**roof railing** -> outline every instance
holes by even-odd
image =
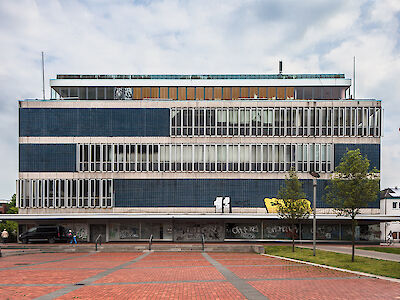
[[[172,80],[216,80],[247,79],[345,79],[345,74],[201,74],[197,75],[171,74],[164,74],[166,75],[158,74],[149,75],[143,74],[132,75],[116,74],[58,74],[56,79],[117,79],[121,80],[132,79]]]

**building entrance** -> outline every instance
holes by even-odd
[[[90,227],[90,242],[95,242],[98,236],[101,235],[101,242],[105,242],[106,240],[106,225],[104,224],[91,224]]]

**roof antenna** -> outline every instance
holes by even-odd
[[[42,50],[41,54],[42,58],[42,79],[43,95],[43,100],[45,100],[45,88],[44,79],[45,81],[44,76],[44,53]]]
[[[356,99],[356,95],[355,91],[356,91],[355,87],[356,81],[355,77],[356,73],[355,74],[356,62],[356,58],[354,55],[353,60],[353,99]]]
[[[279,64],[279,75],[282,75],[282,62],[280,59]]]

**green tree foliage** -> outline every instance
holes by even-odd
[[[0,223],[0,231],[2,231],[5,229],[8,231],[9,235],[9,241],[16,241],[18,224],[16,222],[10,221],[4,221]],[[6,214],[16,214],[18,213],[18,209],[16,206],[16,195],[15,193],[12,197],[7,209]]]
[[[8,204],[8,208],[6,213],[9,214],[17,214],[18,212],[18,208],[16,206],[16,194],[14,194],[11,199],[10,203]]]
[[[362,156],[359,149],[354,150],[348,150],[341,160],[341,162],[335,171],[326,189],[327,192],[326,197],[327,203],[331,205],[336,211],[338,215],[350,217],[352,221],[352,261],[354,261],[355,231],[356,221],[355,219],[356,215],[360,213],[360,209],[366,207],[371,202],[376,201],[379,191],[379,171],[375,168],[370,171],[370,163],[368,159]]]
[[[309,207],[308,202],[305,198],[305,195],[302,189],[302,185],[298,178],[296,172],[293,170],[289,170],[289,177],[286,175],[285,184],[280,187],[277,198],[282,200],[274,203],[277,207],[278,214],[280,217],[289,221],[291,225],[292,237],[292,251],[294,252],[295,246],[294,248],[295,242],[294,243],[295,236],[295,224],[299,222],[301,219],[305,219],[309,217],[310,211]]]

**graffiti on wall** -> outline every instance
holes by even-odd
[[[277,213],[278,211],[278,203],[284,206],[284,202],[282,199],[272,198],[265,198],[264,201],[265,206],[267,211],[267,213]],[[303,203],[303,207],[307,209],[310,212],[312,212],[311,206],[311,202],[309,200],[305,199],[300,199],[297,201],[302,201]]]
[[[360,226],[359,240],[370,241],[379,241],[380,239],[380,225],[378,224],[373,224],[369,225],[360,225],[359,228]]]
[[[140,228],[139,224],[124,224],[112,223],[110,224],[109,225],[109,240],[127,240],[131,239],[131,240],[140,238],[139,232]]]
[[[74,223],[70,224],[62,224],[66,231],[71,230],[75,233],[78,240],[86,241],[88,237],[88,224],[80,223]]]
[[[322,240],[338,240],[339,238],[339,230],[340,232],[339,224],[317,224],[317,239]],[[312,226],[311,224],[302,224],[301,238],[304,239],[313,239]]]
[[[248,239],[254,239],[261,238],[261,234],[260,225],[258,224],[251,224],[231,223],[227,223],[226,226],[226,238]]]
[[[120,224],[119,231],[119,238],[122,239],[139,239],[139,227],[134,225],[130,225],[128,224],[126,225]]]
[[[263,235],[265,239],[287,239],[292,238],[292,233],[291,226],[287,225],[281,225],[265,224],[263,230]],[[298,228],[299,227],[295,226],[295,238],[298,238]]]
[[[203,234],[206,241],[214,241],[223,240],[223,225],[216,223],[207,224],[191,223],[178,223],[174,225],[174,239],[177,241],[200,241]]]

